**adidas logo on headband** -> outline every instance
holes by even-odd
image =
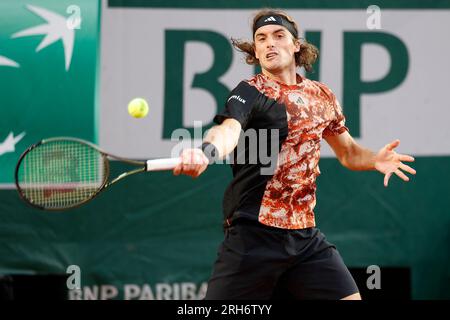
[[[253,30],[253,34],[255,34],[256,30],[261,27],[267,25],[280,25],[284,27],[296,38],[298,37],[298,33],[295,29],[294,24],[281,15],[272,14],[274,15],[270,15],[262,16],[255,22]]]
[[[275,23],[276,19],[272,16],[267,18],[263,21],[265,22],[274,21]]]

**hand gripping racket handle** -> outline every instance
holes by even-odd
[[[146,164],[146,171],[153,171],[170,170],[174,169],[181,161],[181,159],[179,158],[162,158],[164,159],[160,159],[148,160]]]

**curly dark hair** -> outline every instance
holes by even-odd
[[[296,38],[292,35],[294,41],[300,41],[300,51],[295,53],[295,58],[296,66],[300,67],[304,67],[306,71],[310,72],[313,68],[312,67],[319,55],[319,50],[313,45],[309,43],[304,39]],[[259,61],[255,55],[255,48],[254,41],[250,41],[231,38],[232,45],[238,50],[246,54],[246,63],[252,65],[259,65]],[[298,27],[295,21],[287,14],[283,11],[276,9],[262,9],[256,13],[253,19],[252,28],[254,35],[255,29],[255,25],[260,17],[268,15],[278,15],[283,17],[287,20],[292,23],[297,35],[298,33]]]

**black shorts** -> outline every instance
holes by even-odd
[[[211,300],[244,299],[308,299],[337,300],[353,294],[359,292],[356,283],[348,270],[335,246],[327,241],[324,235],[316,228],[310,228],[298,230],[289,230],[265,226],[255,221],[241,220],[232,226],[225,229],[225,238],[218,250],[218,257],[215,263],[212,275],[208,283],[208,287],[205,299]]]

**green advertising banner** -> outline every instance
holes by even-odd
[[[22,1],[7,0],[0,3],[1,28],[0,35],[0,82],[1,86],[0,107],[0,185],[7,185],[13,183],[13,173],[18,157],[26,147],[46,137],[59,136],[75,136],[92,141],[96,141],[95,108],[96,102],[99,13],[99,3],[95,1]]]

